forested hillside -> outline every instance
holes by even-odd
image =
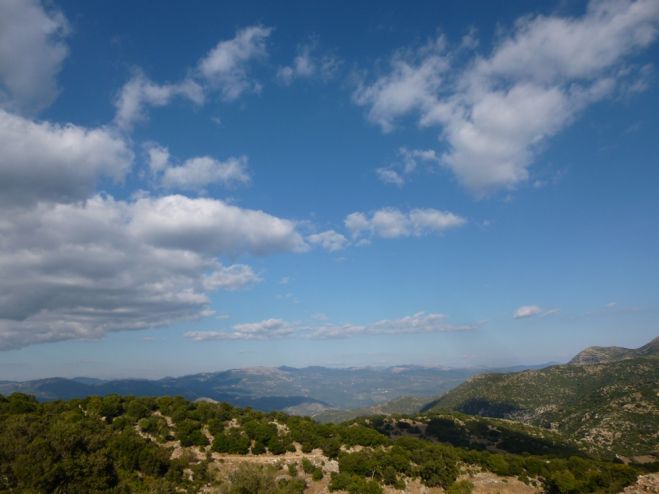
[[[575,440],[587,451],[635,457],[640,461],[652,461],[659,456],[659,400],[657,384],[659,380],[659,356],[651,355],[646,357],[628,358],[608,363],[588,365],[561,365],[539,370],[504,374],[485,374],[474,377],[423,408],[427,411],[454,410],[469,414],[512,419],[558,431]]]
[[[0,397],[0,492],[71,493],[190,492],[272,494],[318,492],[317,487],[354,494],[391,492],[412,486],[447,489],[450,493],[471,492],[473,484],[484,475],[504,477],[532,492],[544,489],[550,492],[617,492],[634,481],[639,471],[633,467],[592,459],[564,442],[558,435],[494,421],[455,416],[399,417],[373,417],[340,424],[320,424],[307,418],[235,408],[227,404],[195,403],[178,397],[138,398],[111,396],[42,404],[25,394]]]

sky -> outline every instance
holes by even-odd
[[[456,367],[483,367],[565,361],[590,344],[638,347],[659,334],[659,0],[540,2],[385,1],[377,3],[340,1],[276,2],[5,0],[0,3],[0,381],[54,376],[157,377],[262,365],[376,366],[410,364]]]

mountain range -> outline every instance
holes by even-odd
[[[446,369],[434,367],[402,366],[379,368],[329,368],[317,366],[300,368],[282,366],[274,368],[260,367],[237,369],[153,380],[137,379],[102,380],[85,377],[68,379],[62,378],[51,378],[20,382],[12,381],[0,381],[0,395],[21,392],[33,395],[42,401],[78,398],[95,395],[169,396],[176,395],[192,400],[200,399],[226,402],[238,406],[247,406],[263,411],[292,409],[297,414],[311,414],[330,409],[347,409],[367,407],[409,395],[432,397],[444,393],[480,370],[478,369]]]
[[[422,404],[464,382],[467,378],[484,370],[477,368],[451,369],[410,365],[388,367],[367,367],[333,368],[314,366],[299,368],[285,366],[277,367],[255,367],[150,380],[142,379],[101,380],[88,377],[64,378],[59,377],[26,381],[0,381],[0,394],[23,392],[34,396],[41,401],[80,398],[87,396],[117,394],[127,396],[181,396],[191,400],[197,399],[226,402],[236,406],[249,407],[263,411],[285,411],[300,415],[314,415],[330,410],[361,409],[383,404],[408,396],[416,397],[415,406],[404,408],[411,413]],[[493,372],[503,372],[543,366],[521,366],[489,370]]]

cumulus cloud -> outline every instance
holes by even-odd
[[[68,48],[64,41],[69,31],[67,20],[62,13],[51,8],[46,11],[38,0],[5,0],[0,3],[0,104],[13,111],[36,112],[46,107],[54,100],[58,93],[56,78],[68,53]]]
[[[180,195],[171,195],[158,198],[140,198],[131,205],[131,216],[128,228],[141,239],[164,248],[177,249],[188,249],[213,254],[238,255],[244,254],[265,255],[280,251],[301,252],[308,250],[308,245],[297,231],[295,222],[273,216],[262,211],[246,209],[231,205],[216,199],[203,198],[193,199]]]
[[[393,54],[390,71],[369,83],[362,81],[354,91],[354,102],[367,108],[367,117],[386,132],[392,130],[397,120],[406,115],[415,115],[422,126],[440,125],[448,149],[441,157],[442,164],[453,172],[460,183],[478,196],[502,188],[511,188],[528,179],[530,167],[542,146],[553,136],[569,125],[584,108],[614,93],[617,88],[628,87],[628,71],[622,70],[627,58],[655,41],[659,28],[659,5],[655,0],[591,1],[582,17],[530,16],[518,20],[509,36],[502,38],[487,57],[476,56],[462,66],[453,67],[459,58],[448,52],[441,37],[433,44],[424,46],[412,55]]]
[[[473,330],[476,326],[470,325],[455,325],[447,323],[446,314],[420,312],[398,319],[382,320],[367,324],[335,324],[319,322],[308,324],[297,322],[290,322],[279,319],[269,319],[258,322],[233,325],[229,330],[199,331],[191,331],[184,333],[185,337],[197,341],[220,340],[264,340],[291,337],[296,337],[314,339],[325,339],[346,338],[367,335],[390,335],[431,333],[465,331]]]
[[[204,57],[199,61],[198,69],[205,81],[221,93],[223,99],[229,101],[234,100],[247,91],[260,91],[260,84],[249,79],[248,66],[250,61],[265,57],[267,53],[267,40],[273,29],[256,25],[239,30],[233,39],[220,42]]]
[[[307,79],[315,77],[319,77],[323,80],[328,80],[334,77],[342,63],[340,59],[333,55],[317,55],[315,52],[318,45],[315,41],[298,47],[298,52],[290,65],[280,67],[277,72],[277,77],[282,84],[287,85],[291,84],[297,79]]]
[[[129,170],[133,160],[133,154],[127,142],[105,128],[88,129],[71,124],[59,125],[46,122],[36,122],[0,109],[0,199],[0,205],[27,205],[39,201],[54,201],[65,202],[83,199],[92,194],[99,179],[105,176],[117,181],[121,181]]]
[[[390,62],[391,70],[370,84],[361,81],[353,94],[353,100],[359,105],[368,107],[368,119],[379,125],[384,132],[389,132],[393,130],[396,119],[413,111],[424,111],[437,103],[436,94],[443,82],[444,74],[450,67],[449,61],[444,50],[444,41],[441,36],[435,41],[428,44],[417,52],[411,54],[409,50],[402,50],[394,54]]]
[[[558,313],[560,309],[546,309],[536,305],[528,305],[526,306],[521,306],[514,311],[513,316],[516,319],[520,319],[533,317],[537,316],[544,317]]]
[[[438,234],[450,229],[461,226],[467,223],[465,219],[451,212],[432,209],[414,209],[408,212],[403,212],[395,208],[383,208],[369,215],[359,212],[349,214],[343,222],[354,238],[364,235],[374,235],[384,238],[392,238]]]
[[[188,78],[177,84],[157,84],[148,79],[141,71],[137,71],[133,77],[122,87],[115,101],[116,112],[115,120],[116,125],[123,129],[130,129],[137,122],[144,121],[147,117],[147,108],[152,107],[160,107],[168,105],[173,99],[178,97],[187,99],[198,105],[203,104],[205,98],[202,86],[192,79]]]
[[[385,183],[395,185],[400,187],[405,184],[405,180],[401,174],[401,173],[392,168],[384,167],[376,169],[376,174],[379,180]]]
[[[326,250],[330,252],[333,252],[344,249],[349,243],[345,236],[333,230],[326,231],[310,235],[306,238],[309,243],[315,245],[319,245]]]
[[[415,172],[421,164],[428,165],[433,169],[442,162],[434,150],[409,149],[405,147],[401,147],[398,152],[398,159],[386,167],[376,168],[376,176],[383,182],[401,187],[405,184],[407,176]]]
[[[248,265],[224,265],[218,258],[249,253],[256,255],[304,250],[308,247],[292,222],[258,211],[239,208],[213,199],[192,199],[181,196],[145,197],[132,201],[119,201],[110,197],[97,195],[85,201],[68,204],[37,204],[33,207],[19,209],[0,219],[0,349],[16,348],[34,343],[77,338],[97,338],[108,332],[156,327],[182,320],[209,316],[209,293],[215,290],[239,290],[261,280]]]
[[[237,183],[246,184],[251,180],[247,172],[247,157],[243,156],[237,157],[231,157],[224,161],[219,161],[206,155],[187,160],[180,166],[171,167],[166,169],[162,178],[162,184],[166,187],[187,190],[199,190],[211,184],[222,184],[227,185]]]
[[[168,149],[153,143],[145,145],[149,167],[151,171],[165,188],[193,191],[203,191],[207,186],[215,184],[228,186],[238,184],[245,184],[251,181],[247,166],[247,156],[230,157],[222,162],[209,156],[202,156],[191,158],[178,165],[173,164]]]
[[[114,121],[120,129],[129,130],[138,122],[146,120],[149,107],[162,107],[169,104],[176,98],[186,99],[197,105],[201,105],[206,101],[208,92],[219,92],[223,100],[230,101],[235,100],[247,91],[260,92],[261,84],[250,78],[249,69],[251,61],[266,57],[266,43],[272,29],[261,26],[251,26],[238,31],[232,39],[221,41],[201,59],[198,63],[180,82],[160,84],[153,82],[139,69],[135,70],[133,75],[119,92],[115,101],[116,113]]]
[[[170,166],[170,152],[167,148],[151,142],[144,145],[147,156],[147,161],[151,172],[155,174],[162,172]]]
[[[250,266],[242,264],[236,264],[229,266],[220,266],[208,275],[204,276],[203,283],[204,288],[211,291],[219,289],[229,291],[235,291],[240,290],[262,281],[262,278],[256,274]]]

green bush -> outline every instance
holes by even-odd
[[[296,463],[292,463],[288,465],[288,471],[290,476],[293,477],[297,477],[298,475],[297,465]]]
[[[468,480],[461,480],[455,482],[449,486],[446,490],[446,494],[471,494],[474,487],[473,483]]]
[[[202,424],[194,420],[188,419],[184,419],[176,422],[176,436],[181,442],[181,446],[205,446],[209,444],[208,438],[202,433]]]
[[[212,450],[220,453],[241,454],[248,454],[250,446],[250,441],[248,437],[238,429],[233,428],[215,436],[212,446]]]
[[[350,494],[383,494],[383,490],[379,483],[373,480],[367,480],[362,477],[345,473],[333,473],[329,485],[329,490],[332,491],[342,490],[346,491]]]
[[[286,479],[276,480],[276,469],[267,466],[248,464],[243,464],[229,475],[229,484],[221,488],[221,494],[303,494],[307,484],[302,479]]]

